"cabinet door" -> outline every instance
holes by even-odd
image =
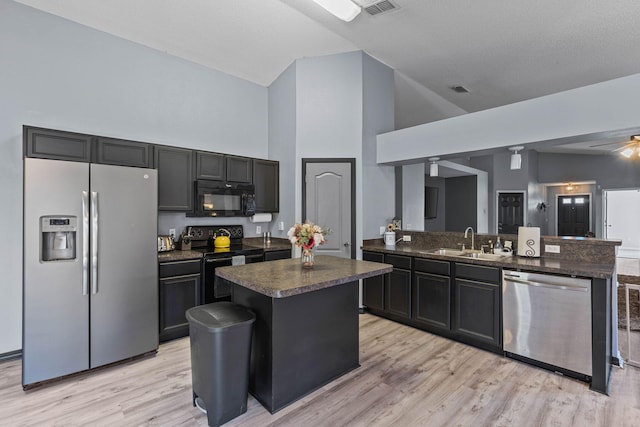
[[[91,162],[91,154],[92,136],[88,135],[24,126],[23,131],[25,156],[29,157],[84,162]]]
[[[162,146],[156,146],[155,153],[155,164],[158,171],[158,210],[165,211],[187,212],[193,210],[193,151],[185,149]]]
[[[159,299],[160,311],[159,315],[160,335],[160,341],[164,341],[189,335],[189,326],[185,314],[186,310],[199,305],[200,283],[200,274],[189,275],[160,279],[159,284]]]
[[[96,163],[125,166],[148,168],[152,167],[152,144],[99,137],[96,140],[96,155],[94,159]]]
[[[253,164],[253,181],[255,188],[256,213],[267,212],[279,212],[279,162],[259,159],[254,159]]]
[[[279,250],[277,251],[265,251],[264,256],[264,261],[270,261],[284,259],[290,259],[291,257],[291,250]]]
[[[250,184],[253,182],[252,175],[253,170],[252,163],[252,159],[248,158],[232,156],[225,156],[226,178],[227,181],[241,183],[246,183]]]
[[[225,156],[221,154],[204,152],[196,152],[196,179],[200,179],[222,181],[226,180],[225,167]]]
[[[408,318],[411,318],[411,271],[402,269],[394,268],[394,270],[386,277],[385,310],[389,313]]]
[[[384,286],[387,275],[381,275],[363,279],[363,305],[369,308],[380,310],[384,310],[384,300],[385,286]],[[362,257],[364,261],[383,262],[384,259],[384,255],[380,253],[364,252]]]
[[[433,328],[437,330],[444,330],[449,331],[451,327],[451,282],[449,277],[445,276],[416,272],[414,276],[413,317],[414,320],[422,324],[428,329]]]
[[[501,289],[500,285],[486,283],[463,279],[455,279],[455,298],[454,329],[461,341],[469,340],[473,343],[477,342],[484,343],[501,348],[501,310],[500,305]]]

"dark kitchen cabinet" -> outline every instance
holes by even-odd
[[[281,250],[269,251],[265,251],[264,256],[264,261],[271,261],[283,259],[290,259],[291,257],[291,251],[290,249],[288,250]]]
[[[201,259],[159,263],[159,338],[161,342],[189,335],[189,325],[184,313],[190,308],[200,305],[201,285]]]
[[[189,212],[193,210],[193,150],[163,146],[155,146],[155,165],[158,170],[158,210],[164,211]]]
[[[441,261],[421,259],[415,259],[414,273],[413,292],[412,298],[413,306],[412,319],[424,329],[435,332],[449,332],[451,329],[451,295],[452,291],[450,273],[450,263],[447,261]]]
[[[220,181],[226,181],[226,165],[224,154],[195,151],[196,160],[195,179],[213,180]]]
[[[456,275],[454,285],[455,301],[453,329],[459,340],[474,345],[499,351],[502,347],[501,290],[500,279],[501,273],[499,268],[475,265],[456,263],[455,267]]]
[[[83,134],[24,126],[23,130],[24,144],[24,153],[25,157],[41,158],[59,160],[83,162],[91,162],[92,144],[93,136]]]
[[[246,183],[251,184],[253,181],[253,168],[252,163],[253,159],[249,158],[225,155],[226,181],[241,183]]]
[[[385,262],[394,266],[393,271],[386,276],[385,291],[385,309],[388,313],[405,318],[411,318],[411,264],[412,258],[404,256],[385,254]]]
[[[363,305],[370,309],[377,310],[384,310],[384,299],[386,275],[381,275],[364,279],[363,280]],[[363,251],[362,259],[366,261],[379,262],[384,262],[384,254],[380,253]]]
[[[255,188],[256,213],[271,212],[279,212],[279,162],[259,159],[253,159],[253,181]]]
[[[153,160],[152,153],[152,144],[101,137],[95,138],[95,154],[94,163],[146,168],[151,168]]]

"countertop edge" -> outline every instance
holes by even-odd
[[[238,285],[272,298],[283,298],[324,289],[355,281],[388,273],[393,272],[393,266],[389,264],[377,263],[367,261],[357,260],[358,262],[378,265],[379,267],[368,271],[360,272],[333,279],[316,282],[289,289],[276,289],[264,287],[252,281],[238,277],[229,267],[221,267],[216,270],[216,276]]]
[[[502,260],[490,260],[474,258],[467,258],[429,253],[432,249],[416,249],[404,247],[400,250],[387,248],[379,246],[363,246],[360,248],[364,251],[383,253],[416,257],[420,258],[441,260],[446,261],[497,267],[511,269],[569,275],[603,279],[612,279],[615,271],[615,264],[587,264],[593,268],[585,268],[581,265],[556,259],[534,258],[520,257],[518,256],[506,257]],[[558,266],[540,264],[541,262],[554,263]]]

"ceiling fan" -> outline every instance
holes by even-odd
[[[631,158],[635,154],[640,155],[640,135],[635,135],[630,137],[630,141],[628,142],[623,141],[607,143],[602,144],[598,144],[591,146],[592,148],[611,145],[615,145],[626,144],[622,146],[611,151],[620,152],[620,154],[627,158]]]

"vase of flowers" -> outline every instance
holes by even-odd
[[[295,225],[290,228],[287,234],[291,242],[302,249],[302,255],[301,260],[303,268],[313,268],[315,260],[314,259],[314,253],[315,247],[324,243],[325,241],[325,235],[328,234],[328,230],[323,230],[323,228],[308,221],[303,224],[296,223]]]

